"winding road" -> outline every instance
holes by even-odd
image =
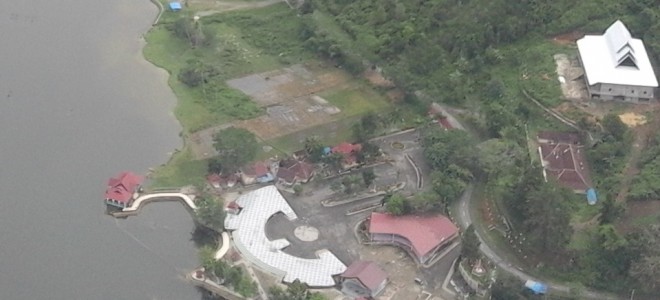
[[[569,293],[571,288],[566,284],[550,282],[544,280],[540,280],[531,275],[527,274],[520,266],[517,266],[501,257],[496,251],[506,251],[501,249],[497,249],[492,245],[487,244],[483,237],[485,233],[475,226],[475,232],[480,241],[480,251],[501,269],[524,281],[530,280],[542,282],[547,284],[551,293],[565,294]],[[468,187],[459,200],[452,206],[453,217],[460,227],[466,229],[472,222],[471,207],[474,187],[474,183]],[[584,290],[581,295],[584,299],[603,300],[618,300],[620,298],[607,294],[589,290]],[[440,108],[445,116],[455,124],[455,128],[464,130],[464,127],[447,111],[449,110],[439,105],[435,108]]]

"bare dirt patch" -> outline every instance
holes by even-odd
[[[384,88],[394,88],[395,84],[390,80],[384,77],[381,71],[377,69],[370,69],[366,71],[365,71],[363,75],[373,86]]]
[[[554,57],[556,64],[556,71],[564,99],[588,99],[588,94],[585,83],[583,79],[584,72],[576,57],[571,57],[566,54],[556,54]]]
[[[232,0],[184,0],[186,6],[194,10],[198,10],[198,15],[202,16],[206,16],[219,13],[235,10],[258,8],[282,2],[281,0],[254,0],[250,1]]]
[[[269,140],[307,129],[316,126],[339,120],[341,110],[316,94],[325,91],[347,89],[350,85],[350,76],[345,72],[335,68],[328,67],[322,63],[313,62],[246,76],[229,80],[228,85],[243,92],[264,109],[265,114],[253,119],[236,121],[231,124],[226,124],[202,130],[193,134],[190,139],[192,152],[196,159],[203,159],[212,157],[216,155],[213,145],[212,137],[214,133],[230,126],[244,128],[254,133],[262,140]]]
[[[327,68],[318,64],[308,63],[310,64],[299,64],[277,70],[256,74],[252,74],[244,77],[233,79],[227,81],[228,85],[241,91],[252,98],[258,105],[264,107],[291,101],[296,99],[314,94],[340,85],[349,81],[350,77],[344,72],[335,68]]]
[[[584,33],[579,31],[574,31],[555,36],[552,40],[556,43],[562,45],[571,45],[576,43],[576,41],[584,36]]]
[[[360,256],[362,260],[368,260],[376,262],[388,275],[390,282],[379,299],[403,300],[416,299],[422,292],[421,287],[413,281],[419,274],[414,262],[406,253],[398,248],[389,246],[367,246],[360,249]]]
[[[646,124],[647,120],[645,116],[643,115],[637,114],[633,112],[628,112],[618,115],[622,122],[631,128]]]
[[[336,106],[319,104],[315,102],[309,97],[303,97],[298,99],[266,108],[266,114],[253,119],[235,122],[235,126],[244,128],[254,133],[260,138],[264,140],[268,140],[286,135],[308,128],[333,121],[338,119],[337,115],[340,111]]]

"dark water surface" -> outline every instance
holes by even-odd
[[[200,299],[199,292],[180,277],[197,264],[196,250],[189,237],[194,225],[185,209],[179,203],[157,203],[146,207],[141,215],[124,220],[116,220],[104,215],[102,195],[107,179],[124,169],[142,173],[166,161],[170,152],[180,146],[179,126],[172,114],[175,98],[167,86],[165,73],[142,59],[140,37],[149,27],[157,10],[148,0],[24,0],[16,1],[0,0],[0,168],[0,299]]]

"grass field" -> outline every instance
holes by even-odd
[[[543,103],[548,106],[553,107],[562,102],[561,97],[561,88],[557,78],[555,61],[553,57],[555,54],[564,52],[568,50],[565,46],[559,45],[549,40],[540,38],[533,38],[519,42],[501,50],[504,60],[508,60],[513,59],[518,61],[520,65],[518,70],[512,70],[510,64],[504,64],[491,70],[491,75],[495,78],[502,80],[506,88],[507,97],[524,97],[519,94],[520,89],[524,88]]]
[[[178,187],[191,184],[195,185],[199,185],[203,183],[205,179],[204,177],[206,173],[206,161],[202,160],[193,160],[191,152],[188,148],[184,148],[184,150],[173,155],[170,161],[166,164],[158,168],[150,177],[152,187]]]
[[[165,11],[159,24],[146,35],[147,46],[142,50],[148,61],[170,72],[169,84],[179,100],[174,114],[182,124],[184,140],[193,132],[242,119],[250,119],[265,113],[244,94],[227,86],[226,81],[230,79],[273,70],[313,60],[315,55],[304,47],[298,36],[302,22],[286,4],[282,3],[261,8],[235,11],[202,17],[195,26],[210,40],[209,44],[192,47],[190,41],[175,34],[174,29],[180,18],[192,18],[194,12],[187,10],[176,13]],[[351,139],[351,124],[361,115],[370,111],[385,111],[391,107],[385,96],[371,87],[363,80],[355,80],[350,83],[321,93],[329,102],[342,110],[338,116],[340,121],[327,125],[317,126],[261,143],[272,146],[274,150],[267,152],[260,150],[256,158],[261,159],[299,150],[305,137],[311,135],[321,136],[329,145]],[[192,161],[193,157],[189,149],[185,148],[179,153],[175,154],[168,165],[158,168],[152,176],[155,186],[181,185],[201,182],[206,166],[205,161]],[[201,85],[190,87],[180,81],[179,74],[192,68],[209,68],[215,71],[211,78],[204,78]],[[328,68],[334,68],[332,64],[328,64]]]
[[[320,96],[332,104],[338,107],[341,111],[342,116],[349,117],[360,115],[370,112],[377,112],[385,110],[389,108],[390,104],[385,98],[385,97],[363,82],[359,81],[339,90],[333,90],[320,93]]]

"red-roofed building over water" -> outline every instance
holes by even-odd
[[[390,214],[373,212],[366,222],[367,229],[371,243],[377,243],[392,244],[400,247],[407,251],[418,263],[425,265],[431,262],[440,253],[453,243],[458,238],[459,234],[458,228],[446,217],[441,215],[433,216],[416,216],[412,215],[396,216]]]
[[[134,195],[139,191],[143,179],[144,178],[131,172],[121,172],[118,177],[112,178],[109,179],[104,201],[107,205],[122,208],[129,207],[134,199]]]
[[[376,263],[369,261],[356,261],[349,266],[344,273],[340,274],[341,289],[344,294],[357,299],[365,299],[368,297],[375,297],[382,293],[388,281],[387,275]]]

